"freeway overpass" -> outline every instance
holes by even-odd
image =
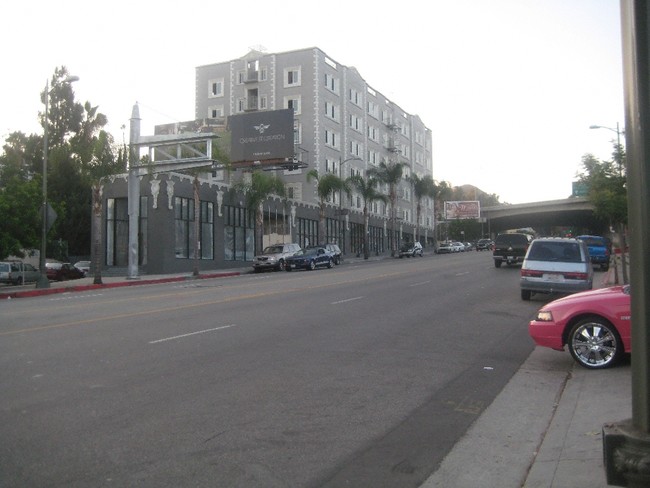
[[[569,227],[574,228],[576,232],[589,232],[603,236],[609,227],[594,216],[594,207],[586,197],[574,197],[566,199],[510,205],[501,205],[481,208],[481,220],[485,226],[484,233],[494,236],[500,232],[511,229],[530,227],[542,235],[551,235],[553,227]]]

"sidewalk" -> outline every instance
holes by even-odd
[[[631,418],[631,372],[629,361],[610,369],[592,371],[581,367],[574,362],[569,353],[537,347],[495,400],[478,419],[444,459],[439,468],[420,488],[607,488],[604,460],[602,429],[604,424],[617,422]],[[614,266],[595,287],[611,286],[615,283]],[[620,265],[617,269],[622,284]]]

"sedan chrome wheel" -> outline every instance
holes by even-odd
[[[615,328],[607,321],[599,317],[589,317],[578,322],[572,329],[568,338],[568,342],[569,350],[574,359],[583,367],[591,369],[601,369],[609,367],[616,363],[620,359],[623,354],[623,346],[619,335]]]

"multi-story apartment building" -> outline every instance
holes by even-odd
[[[398,190],[397,215],[401,222],[415,224],[415,203],[411,187],[406,178],[412,172],[421,177],[432,174],[431,132],[417,115],[410,114],[367,83],[355,68],[342,65],[316,47],[282,53],[266,53],[253,50],[242,58],[196,67],[196,119],[218,118],[251,111],[270,110],[292,108],[295,113],[295,158],[307,164],[308,168],[283,172],[289,194],[295,199],[308,203],[319,203],[313,183],[306,182],[305,173],[314,167],[320,174],[333,173],[344,178],[356,174],[364,175],[371,168],[376,167],[383,161],[404,163],[404,178]],[[434,224],[433,203],[430,199],[424,199],[420,226],[431,231]],[[341,195],[334,195],[331,204],[359,210],[363,204],[356,196],[340,202]],[[388,211],[385,204],[372,205],[371,214],[387,217]]]
[[[403,178],[398,187],[396,207],[397,225],[392,233],[389,204],[376,201],[369,206],[368,251],[374,254],[386,253],[404,241],[420,240],[425,247],[434,243],[434,201],[426,196],[421,201],[421,219],[416,223],[416,199],[407,177],[412,173],[422,177],[432,174],[431,133],[417,115],[410,114],[367,83],[356,69],[336,62],[317,48],[274,54],[252,51],[242,58],[196,68],[196,120],[156,127],[156,135],[225,130],[228,116],[254,111],[294,109],[294,158],[304,163],[271,170],[286,184],[286,197],[271,197],[262,205],[263,227],[254,217],[257,209],[248,208],[245,195],[238,191],[238,182],[246,180],[246,168],[230,171],[223,169],[197,175],[171,171],[152,171],[139,177],[138,264],[145,273],[179,272],[189,268],[208,269],[249,265],[257,251],[254,236],[263,236],[263,245],[297,241],[301,246],[329,242],[337,243],[346,255],[362,253],[365,240],[362,197],[356,194],[337,193],[326,202],[323,227],[316,183],[306,174],[315,168],[320,176],[330,172],[343,178],[355,175],[365,177],[371,168],[379,168],[382,163],[404,163]],[[126,174],[109,177],[104,187],[104,265],[123,269],[136,246],[132,238]],[[139,118],[134,107],[133,125]],[[386,195],[389,189],[385,186],[378,189]]]

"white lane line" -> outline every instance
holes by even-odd
[[[360,297],[356,297],[338,301],[334,302],[332,302],[332,305],[337,304],[345,303],[353,301],[363,299],[364,297],[362,296],[358,296]]]
[[[463,276],[469,274],[469,272],[459,272],[461,273],[456,273],[455,276]]]
[[[415,283],[408,286],[412,287],[424,285],[432,282],[430,281],[432,280],[427,280],[429,281],[419,282],[421,283]]]
[[[224,329],[236,326],[234,323],[229,325],[223,326],[210,329],[203,330],[185,334],[161,339],[148,342],[150,344],[154,344],[168,341],[187,337],[195,335]]]

